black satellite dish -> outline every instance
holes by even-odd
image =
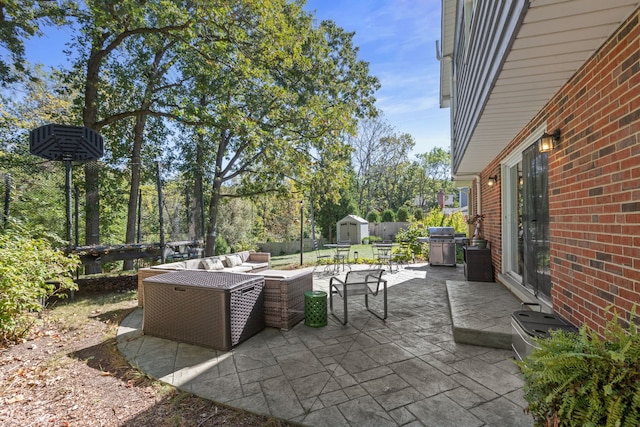
[[[71,165],[73,161],[87,161],[96,160],[103,156],[104,150],[104,144],[103,137],[96,131],[83,127],[53,124],[49,124],[37,128],[30,131],[30,153],[43,158],[56,161],[64,161],[66,170],[65,179],[66,207],[66,228],[67,242],[71,245],[72,234],[71,229],[72,224],[71,213],[71,174],[72,170]]]
[[[103,156],[104,150],[104,146],[103,137],[95,131],[84,127],[52,124],[48,124],[31,130],[30,135],[30,153],[37,156],[52,160],[63,161],[85,161],[96,160]]]

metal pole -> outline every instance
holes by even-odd
[[[158,199],[159,227],[160,227],[160,238],[161,260],[163,264],[165,261],[165,244],[164,227],[163,206],[163,202],[162,187],[160,173],[160,162],[156,160],[157,187]]]
[[[71,185],[72,181],[72,164],[71,159],[65,156],[65,183],[66,205],[66,238],[68,246],[72,246],[72,189]]]
[[[75,221],[74,227],[75,235],[75,246],[77,247],[79,244],[79,191],[78,186],[74,187],[75,209],[74,217]]]
[[[302,267],[303,263],[303,237],[304,239],[303,228],[304,223],[303,220],[303,209],[304,203],[302,199],[300,202],[300,264]]]
[[[141,209],[142,199],[142,190],[139,190],[138,199],[138,203],[137,208],[138,206],[137,213],[137,243],[141,243],[141,213],[142,207]]]

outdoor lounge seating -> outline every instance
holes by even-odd
[[[143,292],[143,280],[149,277],[174,271],[181,271],[188,270],[239,273],[255,273],[268,270],[270,267],[270,258],[271,254],[267,252],[242,251],[237,253],[211,257],[194,259],[157,265],[146,268],[142,268],[138,270],[138,305],[142,307],[144,303]]]
[[[377,269],[373,270],[353,270],[348,272],[344,281],[335,276],[331,278],[329,284],[330,313],[344,325],[348,324],[348,295],[365,295],[365,305],[366,309],[380,319],[384,321],[387,317],[387,281],[381,277],[385,269]],[[369,295],[378,296],[381,284],[383,292],[383,313],[381,314],[373,310],[369,306]],[[333,299],[335,293],[343,299],[343,317],[342,319],[334,313],[333,306]]]

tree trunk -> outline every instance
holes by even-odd
[[[84,168],[85,174],[85,245],[96,245],[100,244],[100,204],[99,181],[99,163],[93,161],[85,164]],[[98,86],[101,56],[97,53],[101,50],[94,44],[87,63],[87,74],[85,88],[83,115],[83,125],[88,128],[96,131],[97,113]],[[102,272],[101,265],[97,264],[85,264],[85,274],[96,274]]]
[[[192,208],[192,219],[193,217],[190,233],[194,238],[196,240],[201,239],[205,240],[204,223],[204,214],[203,210],[204,206],[204,202],[203,198],[204,194],[203,173],[204,168],[203,151],[203,144],[201,140],[204,136],[199,136],[199,140],[196,149],[196,168],[194,180],[194,190]]]
[[[204,207],[204,185],[203,181],[204,171],[204,148],[205,146],[204,135],[198,134],[196,142],[195,164],[194,177],[194,189],[192,211],[193,222],[189,230],[191,235],[196,240],[201,239],[206,240],[205,234]],[[206,96],[202,96],[199,104],[203,107],[207,106]]]
[[[220,131],[220,139],[216,156],[215,170],[209,207],[208,222],[205,249],[205,256],[215,256],[215,244],[217,219],[219,208],[219,204],[221,197],[221,191],[223,179],[223,162],[227,144],[227,132],[225,128]]]
[[[125,243],[136,243],[136,232],[138,205],[138,199],[140,186],[141,172],[141,149],[143,141],[145,125],[147,116],[140,115],[136,117],[134,129],[134,138],[131,156],[131,177],[127,217]],[[123,266],[123,270],[132,270],[134,266],[133,260],[125,260]]]

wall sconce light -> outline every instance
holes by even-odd
[[[539,151],[542,153],[551,151],[555,149],[558,142],[560,138],[560,129],[556,129],[553,134],[549,134],[545,132],[542,136],[539,141]]]
[[[498,179],[497,175],[493,175],[495,176],[490,176],[487,181],[487,185],[489,186],[493,186],[497,184]]]

